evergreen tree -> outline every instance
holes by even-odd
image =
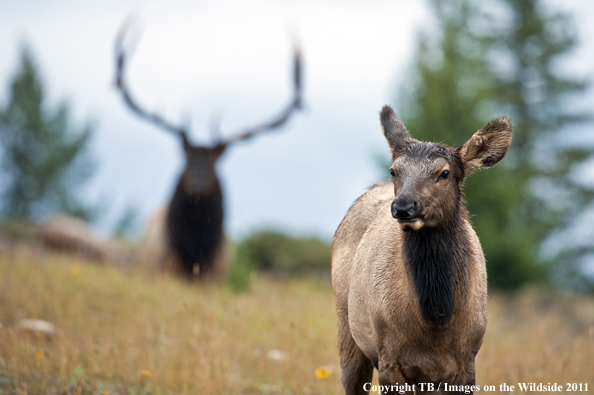
[[[90,124],[78,130],[70,123],[68,104],[62,103],[55,111],[47,110],[43,85],[31,51],[24,46],[21,50],[20,65],[10,85],[8,102],[4,108],[0,108],[0,142],[2,146],[1,163],[3,171],[1,217],[8,218],[34,220],[54,212],[63,212],[88,219],[92,213],[91,207],[77,196],[78,189],[89,179],[94,169],[94,164],[89,158],[89,146],[92,130]]]
[[[559,63],[576,47],[576,37],[571,19],[565,14],[547,10],[542,0],[499,0],[512,14],[511,22],[495,32],[497,43],[494,53],[507,59],[508,65],[499,72],[498,95],[507,113],[513,119],[516,131],[513,143],[514,174],[525,186],[523,201],[514,211],[514,219],[521,223],[535,224],[533,231],[537,241],[541,242],[565,227],[575,227],[576,221],[594,197],[593,191],[571,177],[571,171],[593,153],[591,148],[567,144],[565,137],[568,126],[590,120],[590,114],[574,111],[571,99],[586,89],[587,84],[578,78],[560,74]],[[549,258],[554,279],[573,287],[587,287],[588,282],[577,266],[581,255],[594,250],[594,243],[578,248],[570,240],[564,254]]]
[[[492,58],[492,51],[498,39],[485,33],[490,18],[482,12],[478,2],[467,0],[454,0],[442,1],[434,0],[430,3],[437,23],[432,24],[433,30],[421,35],[412,71],[401,89],[398,108],[405,124],[414,137],[421,140],[443,142],[455,146],[459,146],[491,119],[502,114],[498,94],[499,77]],[[523,187],[527,180],[524,172],[518,173],[518,163],[512,155],[481,177],[469,177],[465,183],[465,191],[473,224],[481,240],[487,261],[490,284],[500,289],[513,289],[527,282],[542,280],[544,273],[542,267],[536,265],[537,225],[520,220],[516,213],[528,198]],[[516,127],[513,146],[520,130]]]
[[[565,227],[571,226],[594,196],[593,192],[570,176],[570,171],[593,153],[589,149],[564,144],[563,135],[569,126],[589,119],[588,114],[572,112],[569,99],[585,90],[586,85],[583,81],[560,74],[559,63],[575,46],[576,40],[568,15],[547,12],[541,0],[494,0],[487,2],[467,0],[432,0],[430,4],[436,21],[431,30],[421,35],[412,71],[401,87],[398,102],[402,118],[414,137],[422,140],[439,141],[458,146],[492,118],[506,114],[514,122],[514,138],[507,158],[481,177],[468,177],[465,189],[473,224],[481,240],[487,261],[490,284],[501,289],[514,289],[526,283],[544,280],[547,275],[571,281],[570,286],[583,288],[593,285],[579,272],[578,257],[594,249],[592,244],[568,249],[556,257],[539,255],[539,250],[549,237]]]

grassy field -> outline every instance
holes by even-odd
[[[0,255],[0,394],[342,394],[335,338],[335,317],[332,292],[328,283],[311,280],[278,280],[258,278],[249,292],[237,294],[223,287],[190,285],[174,278],[150,276],[139,271],[110,268],[64,256],[17,251]],[[589,391],[594,391],[594,299],[554,295],[540,291],[525,291],[515,296],[491,295],[489,307],[489,325],[483,347],[477,358],[477,383],[486,385],[515,384],[519,382],[554,383],[589,383]],[[43,319],[56,325],[55,335],[36,336],[19,329],[19,321],[25,318]]]

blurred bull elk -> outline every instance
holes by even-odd
[[[124,47],[124,39],[128,29],[125,23],[116,39],[116,85],[123,98],[124,102],[134,114],[175,136],[181,140],[185,156],[185,167],[180,177],[170,202],[150,219],[141,243],[139,257],[142,265],[154,270],[170,270],[178,272],[190,278],[198,274],[202,278],[222,278],[226,272],[229,260],[223,224],[224,215],[222,190],[216,171],[216,163],[229,145],[248,139],[266,131],[277,129],[286,123],[297,110],[301,109],[302,90],[301,85],[301,54],[299,46],[294,46],[293,95],[288,105],[275,117],[271,120],[235,133],[230,138],[224,139],[217,138],[216,142],[209,146],[193,144],[189,141],[186,129],[142,108],[132,96],[125,78],[125,69],[129,60]],[[211,130],[215,136],[220,136],[217,125],[213,125]]]

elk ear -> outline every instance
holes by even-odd
[[[397,156],[398,152],[415,142],[416,140],[412,139],[404,125],[396,115],[393,109],[389,106],[385,104],[380,113],[380,118],[382,131],[389,145],[393,159]]]
[[[227,143],[223,142],[222,143],[218,143],[215,147],[213,147],[212,151],[217,159],[224,153],[228,145]]]
[[[501,117],[492,121],[483,128],[476,132],[468,141],[458,148],[458,152],[461,158],[464,168],[465,175],[469,175],[475,168],[486,168],[491,167],[498,163],[506,154],[511,143],[512,138],[513,126],[510,120],[505,117]]]
[[[180,134],[180,136],[182,140],[183,147],[185,152],[187,153],[187,151],[191,148],[191,144],[188,139],[186,133],[182,131]]]

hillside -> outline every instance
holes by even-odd
[[[18,251],[0,254],[0,394],[342,394],[335,338],[335,316],[330,283],[308,279],[284,280],[258,277],[250,292],[237,294],[225,287],[190,284],[170,277],[150,276],[135,269],[123,270],[77,260],[73,257]],[[477,382],[482,386],[527,381],[539,383],[588,383],[593,391],[594,343],[594,300],[584,297],[571,297],[529,290],[515,296],[491,295],[489,305],[489,325],[483,347],[477,358]],[[21,319],[44,319],[56,327],[52,335],[38,335],[19,328]]]

